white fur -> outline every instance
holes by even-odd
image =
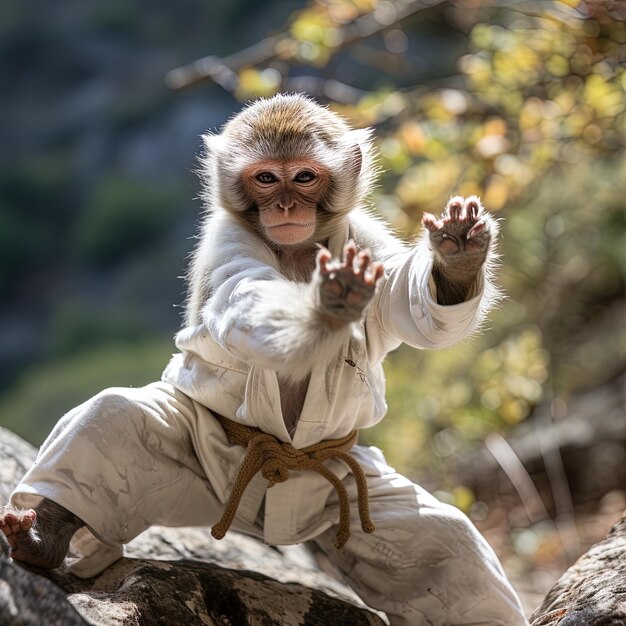
[[[318,315],[316,283],[295,282],[280,274],[277,256],[229,215],[224,213],[206,225],[210,227],[212,244],[209,254],[204,256],[202,266],[197,268],[198,273],[209,277],[207,287],[210,295],[200,313],[200,320],[209,330],[212,337],[233,355],[249,364],[273,369],[280,376],[290,380],[301,380],[309,374],[314,363],[326,363],[335,357],[340,346],[352,333],[350,325],[339,331],[331,331]]]
[[[417,255],[419,263],[431,266],[432,255],[425,240],[412,250],[391,234],[384,223],[360,208],[372,186],[377,172],[369,130],[352,130],[340,117],[306,97],[280,95],[266,100],[262,99],[249,106],[227,123],[219,135],[206,135],[200,173],[204,184],[203,197],[208,212],[188,274],[190,288],[185,321],[187,327],[205,326],[214,340],[238,359],[276,371],[280,377],[293,381],[303,380],[315,366],[332,362],[344,342],[355,330],[353,323],[334,331],[321,319],[317,302],[318,287],[314,279],[308,283],[293,281],[281,273],[277,255],[256,232],[246,211],[250,210],[250,200],[244,197],[240,174],[247,165],[265,159],[315,158],[332,173],[332,193],[323,207],[328,218],[316,233],[316,241],[324,241],[346,231],[360,249],[369,248],[373,259],[384,264],[386,277],[395,282],[393,270],[411,263],[411,257]],[[490,279],[491,256],[484,275],[486,297],[481,300],[479,322],[497,298],[497,291]],[[446,340],[438,335],[436,341],[410,332],[398,334],[398,339],[417,345],[433,345]],[[393,321],[405,315],[393,302],[385,308],[390,327],[401,327]]]
[[[294,381],[302,380],[310,373],[314,365],[328,364],[334,360],[343,343],[354,331],[354,325],[331,331],[318,314],[316,281],[305,283],[292,281],[282,274],[276,254],[227,211],[216,211],[205,223],[201,243],[195,255],[192,273],[196,278],[188,312],[188,326],[204,324],[215,341],[241,361],[276,371],[280,377]],[[359,248],[370,248],[373,260],[384,263],[386,276],[381,283],[394,276],[395,271],[416,256],[420,265],[432,267],[432,258],[427,235],[423,236],[416,247],[410,247],[390,233],[383,221],[357,208],[348,216],[348,232]],[[499,297],[499,293],[491,278],[493,255],[489,256],[481,281],[485,288],[478,313],[468,332],[476,330]],[[398,338],[412,345],[423,347],[449,345],[437,330],[435,339],[429,340],[421,333],[398,333]],[[391,327],[400,328],[393,321],[394,317],[405,318],[404,305],[395,312],[391,306]],[[379,306],[374,298],[370,306]],[[452,332],[450,342],[456,341]]]

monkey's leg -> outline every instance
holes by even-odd
[[[175,527],[213,525],[220,517],[223,509],[222,490],[228,483],[227,468],[238,464],[245,453],[243,448],[228,444],[221,426],[210,412],[167,383],[155,383],[142,388],[114,388],[103,391],[68,413],[42,447],[35,465],[30,468],[11,496],[12,504],[26,511],[43,496],[48,496],[78,517],[85,525],[71,548],[76,557],[67,567],[79,577],[94,577],[122,555],[122,546],[153,524]],[[43,541],[45,545],[48,527],[58,528],[58,519],[42,516]],[[63,521],[65,512],[57,510]],[[52,556],[59,560],[60,556],[56,551]],[[38,519],[43,511],[36,509]],[[56,560],[48,556],[48,564]],[[250,516],[257,516],[257,508]],[[65,552],[65,545],[57,551]]]
[[[345,576],[352,587],[370,607],[386,612],[391,626],[413,626],[425,624],[436,626],[528,626],[519,599],[507,579],[493,551],[464,514],[454,507],[442,503],[406,478],[388,468],[389,473],[361,462],[367,474],[370,514],[377,529],[369,535],[362,531],[356,514],[357,496],[354,478],[350,473],[344,480],[352,505],[351,535],[343,548],[336,549],[336,527],[332,527],[314,539],[331,561]],[[339,517],[337,497],[334,493],[328,500],[325,517],[336,521]],[[364,457],[369,452],[359,449],[352,453]],[[382,475],[373,475],[380,470]]]
[[[0,518],[0,530],[6,535],[11,547],[11,556],[15,559],[45,569],[53,569],[59,567],[63,561],[68,551],[70,541],[75,532],[84,525],[80,519],[61,506],[44,498],[35,510],[31,509],[22,510],[14,508],[8,508]]]

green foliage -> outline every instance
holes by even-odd
[[[525,14],[523,10],[492,9],[491,21],[464,24],[470,31],[470,47],[457,61],[462,79],[447,87],[369,93],[353,104],[335,105],[337,109],[358,125],[385,124],[385,131],[378,134],[383,167],[388,173],[385,188],[415,223],[418,210],[438,210],[453,190],[465,195],[478,192],[492,211],[497,211],[526,192],[530,185],[547,174],[550,167],[559,164],[571,165],[597,155],[610,156],[624,148],[626,74],[621,60],[626,53],[626,38],[622,24],[608,17],[582,19],[582,14],[564,10],[560,2],[546,2],[542,12]]]
[[[56,310],[51,322],[51,330],[50,334],[52,338],[49,350],[50,355],[55,358],[78,354],[86,349],[90,351],[112,344],[122,345],[126,343],[131,344],[148,339],[148,333],[140,311],[133,311],[130,306],[111,312],[101,309],[93,305],[89,307],[85,303],[65,301]]]
[[[113,174],[99,182],[79,219],[76,224],[73,237],[75,249],[84,261],[101,267],[116,264],[138,251],[150,245],[167,230],[176,215],[177,205],[172,191],[148,185],[125,175]]]
[[[54,151],[48,154],[29,159],[16,160],[0,170],[0,187],[3,197],[20,206],[31,215],[40,217],[44,223],[52,224],[59,214],[63,215],[65,206],[64,198],[68,191],[72,175],[71,161],[67,153],[59,151]]]
[[[469,10],[460,3],[441,3],[401,21],[396,3],[379,0],[330,0],[310,3],[294,13],[270,53],[256,63],[252,52],[239,73],[235,96],[242,100],[292,89],[291,79],[310,75],[313,95],[331,99],[329,105],[358,127],[374,126],[384,174],[373,202],[394,227],[410,238],[418,233],[422,211],[439,212],[451,194],[479,194],[490,211],[502,217],[501,276],[508,298],[490,317],[486,331],[463,345],[429,354],[402,347],[387,362],[389,416],[361,438],[384,448],[390,462],[404,472],[447,490],[439,495],[468,510],[474,495],[455,484],[449,473],[455,458],[491,432],[506,432],[530,416],[537,405],[603,383],[626,367],[626,335],[623,331],[623,307],[626,278],[626,229],[624,160],[626,30],[608,3],[552,0],[532,4],[480,3]],[[65,197],[72,171],[66,154],[54,151],[50,157],[4,167],[0,179],[0,291],[23,265],[69,249],[77,264],[84,262],[93,272],[120,268],[137,250],[162,243],[180,205],[172,190],[118,173],[107,173],[89,193],[79,217],[68,236]],[[53,318],[50,354],[56,359],[30,370],[0,400],[2,422],[37,443],[62,412],[109,384],[141,384],[157,377],[167,357],[169,342],[151,344],[141,329],[141,316],[133,311],[118,315],[74,303],[59,308]],[[146,92],[125,93],[105,114],[116,129],[135,126],[142,117],[170,102]],[[94,11],[95,26],[122,39],[133,32],[133,10],[119,3]],[[171,19],[148,26],[145,19],[137,32],[145,41],[158,41],[172,27]],[[343,64],[362,68],[356,85],[344,85],[335,79]],[[421,82],[403,83],[413,65],[425,64]],[[434,33],[443,33],[433,50],[426,38]],[[446,75],[455,56],[456,76]],[[122,344],[102,348],[113,339]],[[18,233],[30,233],[20,244]]]
[[[494,431],[505,432],[531,415],[534,407],[558,394],[566,397],[580,388],[599,384],[626,366],[626,342],[623,331],[623,300],[626,266],[625,180],[623,175],[626,75],[622,61],[626,53],[626,33],[620,20],[602,9],[590,12],[577,0],[565,3],[556,0],[535,9],[496,7],[473,13],[456,13],[456,22],[469,32],[468,44],[457,60],[459,76],[448,84],[371,92],[331,106],[358,126],[374,125],[385,176],[374,203],[396,228],[409,235],[417,233],[422,210],[439,212],[450,194],[480,194],[488,209],[505,217],[501,250],[504,260],[502,277],[509,299],[491,317],[491,330],[468,344],[437,353],[418,354],[403,347],[387,362],[389,416],[363,437],[384,447],[391,462],[403,471],[447,486],[451,461],[469,445]],[[296,15],[289,34],[297,40],[317,47],[316,63],[326,64],[337,49],[319,36],[321,26],[342,35],[341,6],[353,19],[359,12],[355,2],[339,1],[315,6]],[[374,2],[365,10],[384,11],[385,3]],[[471,500],[462,494],[451,498],[468,506]],[[580,12],[567,7],[581,4]]]
[[[431,353],[418,353],[408,348],[402,348],[389,359],[385,366],[388,383],[389,416],[378,425],[363,435],[366,441],[380,445],[389,452],[390,461],[409,474],[445,476],[450,456],[466,449],[468,444],[495,431],[502,432],[526,418],[532,409],[543,397],[543,386],[548,376],[549,354],[543,347],[541,334],[537,327],[529,323],[517,327],[502,342],[489,346],[489,336],[477,338],[460,346]]]
[[[3,202],[0,206],[0,295],[9,290],[19,280],[19,272],[40,257],[46,245],[46,231],[16,207]],[[20,234],[28,231],[30,235],[26,243],[21,239]]]
[[[67,214],[63,200],[67,193],[71,172],[68,158],[63,154],[56,153],[29,160],[16,160],[0,170],[0,295],[11,292],[20,279],[23,272],[42,263],[51,256],[62,254],[62,236],[59,225]]]
[[[135,343],[111,344],[104,348],[99,347],[71,358],[41,364],[27,372],[12,389],[0,397],[0,413],[2,425],[12,430],[35,445],[41,444],[53,426],[63,414],[105,388],[113,386],[140,386],[158,380],[171,352],[171,343],[166,340],[149,340]]]
[[[622,262],[624,237],[622,201],[626,190],[619,174],[621,163],[601,161],[594,164],[581,163],[562,174],[569,184],[556,186],[550,176],[534,186],[532,195],[508,207],[502,238],[503,264],[500,273],[508,297],[490,317],[489,329],[466,343],[443,351],[418,353],[406,347],[389,356],[387,366],[389,417],[363,435],[366,441],[384,447],[393,465],[423,481],[429,478],[435,483],[452,488],[450,473],[454,458],[494,431],[504,433],[531,415],[534,407],[558,394],[564,398],[581,388],[600,385],[626,364],[626,337],[623,332],[623,296],[626,279],[626,264]]]

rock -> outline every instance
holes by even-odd
[[[44,623],[53,626],[71,626],[87,624],[68,601],[63,591],[44,577],[34,574],[34,570],[23,568],[9,559],[9,545],[4,535],[0,532],[0,626],[39,626]],[[0,498],[0,503],[6,502],[15,484],[35,459],[36,451],[32,446],[8,430],[0,428]]]
[[[219,542],[213,539],[208,528],[189,528],[179,529],[152,527],[126,546],[125,556],[98,576],[90,579],[79,579],[62,568],[49,572],[22,565],[9,559],[6,539],[0,546],[0,626],[33,626],[37,625],[70,626],[86,624],[113,626],[171,624],[214,626],[380,626],[386,623],[380,615],[368,609],[348,586],[320,570],[308,552],[303,547],[273,548],[255,539],[232,532]],[[8,430],[0,428],[0,451],[3,461],[0,471],[0,497],[5,503],[13,487],[34,459],[36,450]]]
[[[623,518],[615,524],[608,536],[602,541],[596,544],[571,567],[566,571],[549,592],[542,604],[531,617],[531,626],[591,626],[624,626],[626,622],[626,513]]]
[[[31,445],[7,429],[0,427],[0,459],[2,459],[0,466],[0,503],[4,503],[8,501],[10,494],[17,483],[34,461],[36,456],[36,449]]]
[[[54,626],[81,626],[87,623],[72,606],[65,597],[65,593],[44,577],[35,575],[14,563],[8,558],[9,546],[4,534],[0,533],[0,626],[39,626],[43,624]]]

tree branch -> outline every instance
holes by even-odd
[[[175,90],[188,89],[199,85],[214,82],[230,92],[234,91],[239,84],[238,73],[243,68],[263,64],[278,58],[286,47],[282,43],[294,40],[290,35],[284,33],[268,37],[247,48],[225,57],[209,56],[201,58],[189,64],[172,70],[165,75],[165,85]],[[352,22],[338,29],[338,42],[333,48],[334,52],[377,34],[392,26],[399,23],[416,14],[441,4],[447,0],[398,0],[393,4],[385,2],[385,11],[377,9],[370,13],[360,16]]]

